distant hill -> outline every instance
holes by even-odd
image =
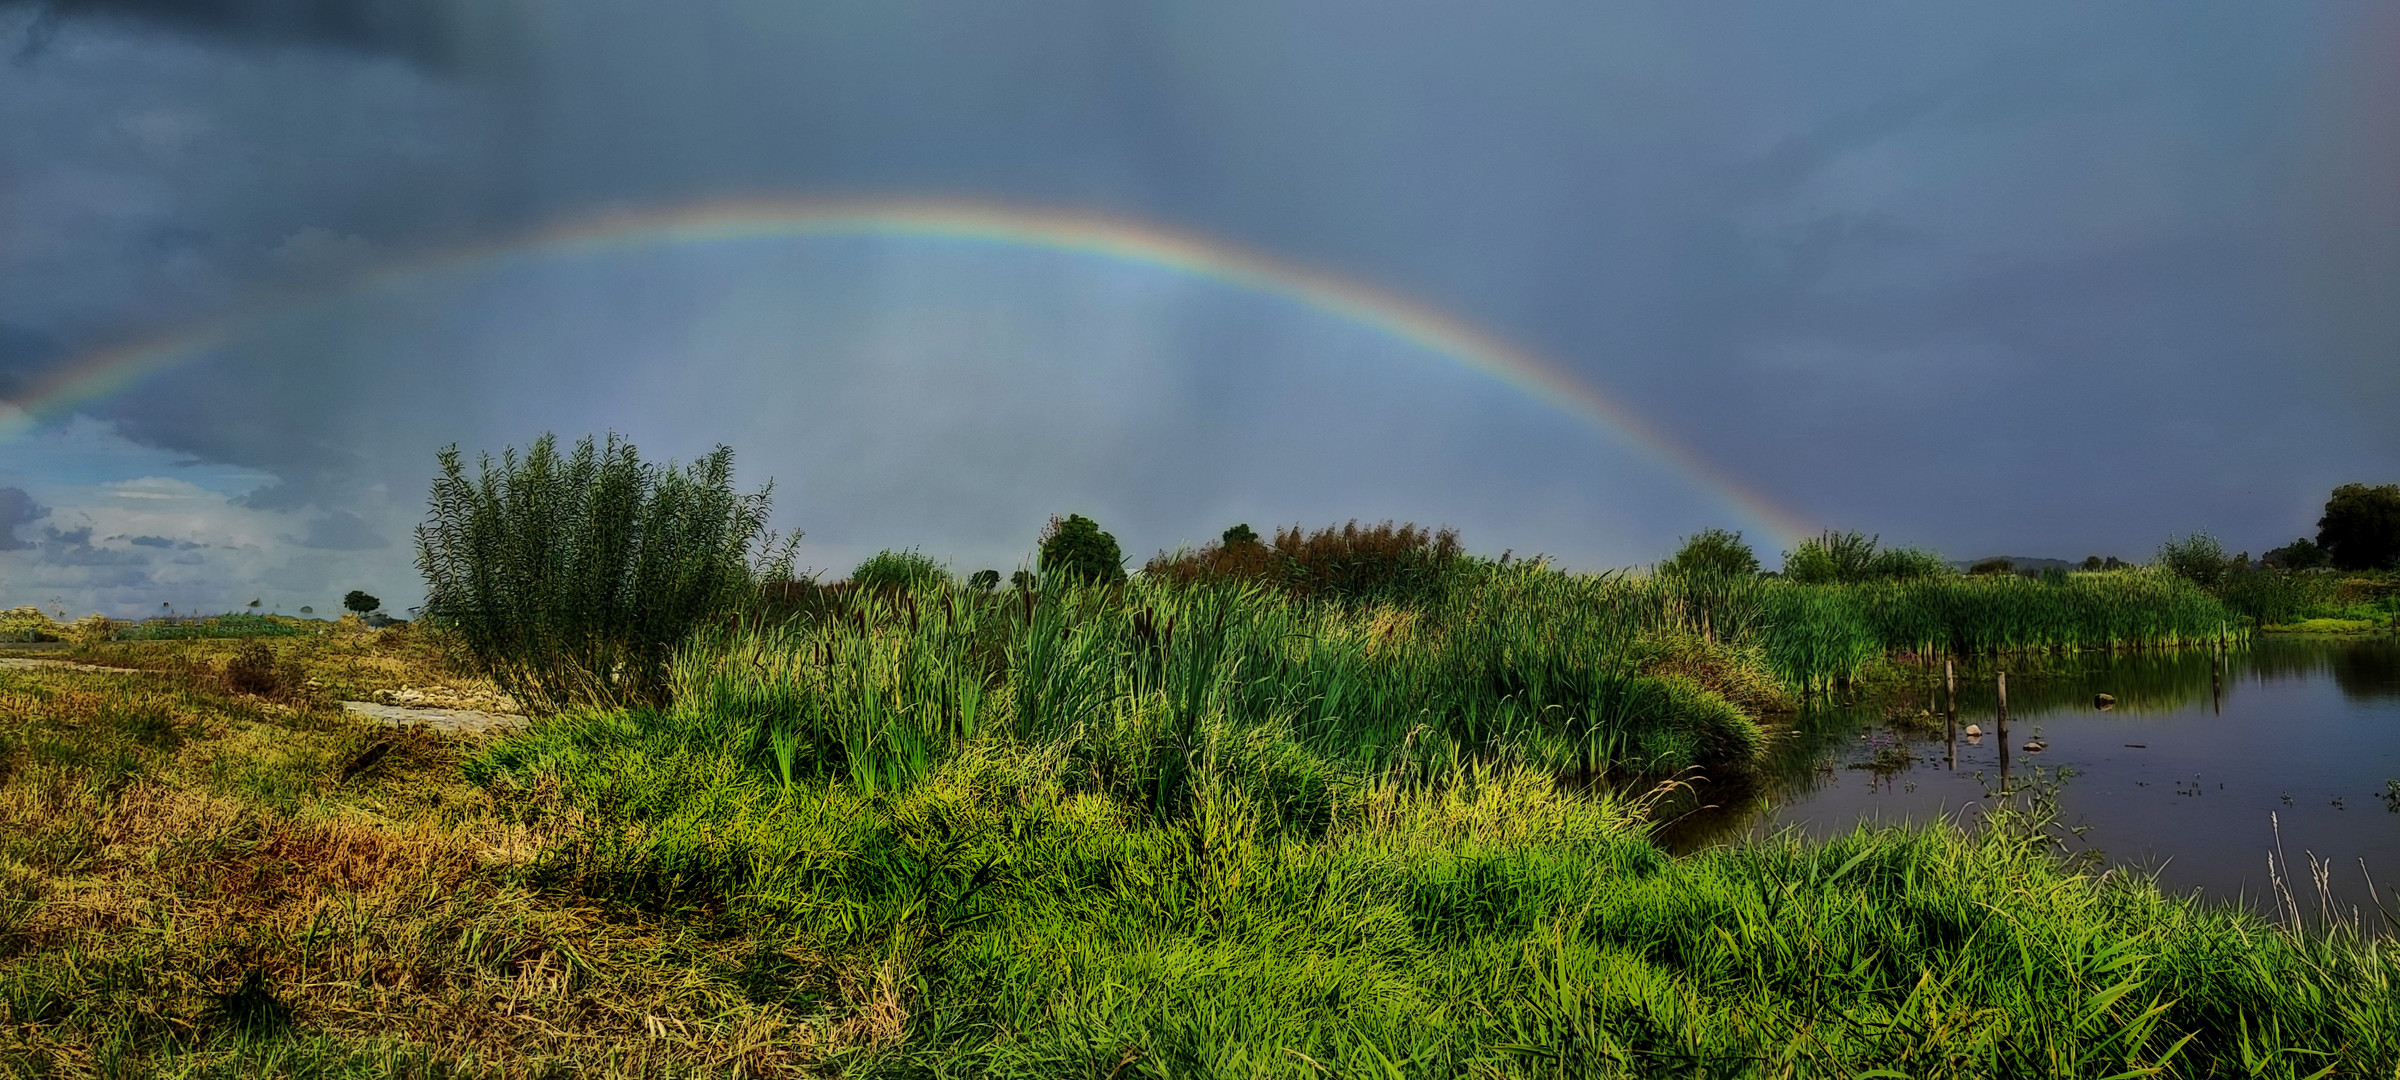
[[[2009,556],[1998,556],[2009,559],[2014,571],[2039,571],[2054,568],[2065,570],[2075,570],[2081,567],[2081,560],[2070,560]],[[1954,560],[1949,564],[1962,571],[1984,559]]]

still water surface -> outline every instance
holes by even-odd
[[[1667,828],[1662,839],[1678,850],[1791,828],[1812,836],[1839,834],[1863,822],[1918,822],[1971,816],[2004,788],[2052,790],[2063,825],[2084,827],[2076,843],[2114,864],[2154,870],[2164,888],[2265,907],[2270,885],[2268,854],[2280,845],[2289,866],[2305,872],[2310,854],[2334,864],[2334,897],[2377,923],[2370,895],[2400,918],[2400,639],[2265,637],[2218,658],[2207,651],[2011,659],[1960,671],[1955,739],[1947,735],[1941,670],[1924,670],[1910,702],[1894,708],[1834,707],[1803,713],[1773,755],[1765,780],[1752,790],[1705,792],[1722,805],[1690,814]],[[1996,732],[1996,671],[2007,671],[2009,711],[2006,742]],[[2097,709],[2095,694],[2113,694],[2113,708]],[[1985,730],[1980,740],[1963,734],[1970,723]],[[2315,894],[2295,881],[2305,905]]]

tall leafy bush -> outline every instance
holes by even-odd
[[[726,446],[684,467],[642,462],[634,446],[611,435],[603,445],[587,437],[565,456],[545,433],[520,457],[512,446],[496,461],[486,453],[471,479],[455,446],[441,450],[426,523],[417,529],[418,564],[428,584],[427,614],[452,631],[478,665],[519,700],[556,709],[572,703],[662,704],[670,693],[666,667],[675,647],[701,623],[754,597],[761,578],[789,577],[797,534],[782,543],[767,527],[769,489],[738,493],[732,483],[733,453]]]

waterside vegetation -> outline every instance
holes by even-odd
[[[615,443],[558,456],[547,441],[469,481],[450,454],[421,547],[434,595],[421,626],[277,639],[82,643],[74,655],[146,670],[0,669],[0,1059],[27,1076],[1245,1076],[2386,1076],[2400,1068],[2400,951],[2344,912],[2269,920],[2067,858],[2040,804],[2011,799],[1970,827],[1866,828],[1827,843],[1780,837],[1671,858],[1649,836],[1662,789],[1754,768],[1788,712],[1915,657],[2004,653],[2061,663],[2078,651],[2216,644],[2251,631],[2223,589],[2158,567],[2027,577],[1957,575],[1931,555],[1829,533],[1766,576],[1737,534],[1704,534],[1657,572],[1587,575],[1465,553],[1455,533],[1394,524],[1228,531],[1127,577],[1116,541],[1088,517],[1056,518],[1027,572],[958,578],[910,551],[869,560],[850,583],[788,581],[789,550],[764,533],[765,498],[733,492],[728,461],[654,469]],[[492,741],[373,728],[331,701],[401,679],[521,690],[531,723]],[[674,622],[622,616],[627,589],[670,581]]]

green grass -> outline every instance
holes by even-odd
[[[2007,804],[1975,828],[1867,829],[1824,843],[1785,836],[1670,858],[1649,836],[1651,777],[1684,769],[1739,771],[1769,752],[1794,694],[1865,674],[1896,680],[1891,651],[2020,652],[2012,671],[2073,666],[2078,647],[2151,648],[2228,633],[2222,603],[2151,575],[1810,587],[1772,580],[1590,577],[1469,561],[1436,597],[1409,605],[1307,602],[1263,588],[1144,584],[985,595],[938,589],[848,594],[802,620],[703,636],[674,658],[666,708],[567,710],[489,745],[370,729],[311,695],[273,701],[229,694],[215,672],[228,642],[105,644],[89,654],[145,662],[149,672],[0,671],[0,1076],[1320,1076],[2388,1076],[2400,1067],[2400,953],[2354,926],[2277,924],[2064,858],[2040,805]],[[426,679],[440,672],[438,645],[421,632],[280,640],[277,653],[325,687]],[[389,755],[354,779],[347,766],[382,741]],[[2159,648],[2159,671],[2209,657]]]
[[[2332,618],[2311,618],[2297,622],[2265,628],[2279,632],[2302,633],[2327,633],[2336,634],[2368,632],[2377,629],[2379,625],[2375,620]]]
[[[2250,916],[2166,897],[2140,878],[2086,873],[2056,857],[2038,817],[2000,815],[1980,831],[1867,829],[1823,845],[1787,837],[1670,860],[1644,837],[1637,803],[1563,790],[1541,769],[1473,764],[1346,789],[1322,817],[1294,819],[1246,767],[1203,766],[1189,804],[1163,821],[1138,801],[1093,790],[1067,756],[995,736],[977,740],[902,789],[872,791],[838,780],[781,783],[707,741],[677,738],[660,718],[558,717],[484,756],[477,772],[500,793],[552,788],[583,815],[579,837],[544,866],[552,885],[647,910],[746,926],[824,964],[762,971],[770,991],[827,1027],[894,1021],[895,1029],[840,1058],[852,1075],[1094,1076],[1419,1075],[1444,1076],[1849,1075],[1884,1067],[1908,1076],[2299,1075],[2383,1073],[2400,1061],[2400,962],[2386,945],[2274,928]]]

